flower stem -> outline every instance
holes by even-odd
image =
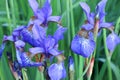
[[[110,60],[111,56],[109,56],[109,54],[106,43],[106,30],[104,28],[103,32],[103,36],[104,44],[105,53],[107,58],[107,62],[108,72],[109,80],[112,80],[112,71],[110,65],[111,60],[110,62],[111,58]]]

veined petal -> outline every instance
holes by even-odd
[[[44,53],[45,52],[43,48],[41,47],[37,47],[33,48],[30,48],[29,51],[31,53],[34,55],[40,53]]]
[[[113,26],[113,24],[112,23],[102,22],[104,23],[100,23],[100,28],[108,28]]]
[[[21,52],[17,50],[16,49],[16,53],[17,59],[18,61],[22,68],[23,67],[30,67],[35,66],[33,67],[38,66],[42,66],[44,64],[39,62],[34,62],[30,60],[30,59],[25,52]]]
[[[47,19],[48,23],[50,21],[55,22],[59,22],[61,18],[60,16],[52,16],[48,17],[48,21]]]
[[[62,52],[59,51],[55,49],[51,49],[48,51],[51,55],[56,56],[62,53]]]
[[[48,73],[51,79],[52,80],[60,80],[61,78],[65,78],[66,74],[66,71],[63,64],[64,63],[56,64],[57,63],[53,64],[48,68]]]
[[[31,46],[36,47],[42,45],[35,39],[34,39],[32,34],[26,29],[24,29],[21,33],[22,40],[25,42],[29,43]]]
[[[113,32],[110,34],[109,34],[106,40],[106,42],[107,46],[110,51],[113,51],[115,48],[120,42],[120,38]]]
[[[28,0],[29,4],[32,9],[34,13],[36,12],[39,6],[39,5],[36,0]]]
[[[89,31],[90,30],[94,28],[95,27],[91,24],[85,24],[81,26],[81,28]]]
[[[54,37],[56,41],[56,44],[59,40],[63,39],[63,36],[64,32],[68,29],[63,27],[59,25],[58,24],[58,28],[54,34]]]
[[[72,51],[75,52],[75,53],[80,55],[84,57],[88,57],[93,53],[95,46],[95,42],[93,40],[87,39],[84,38],[78,35],[76,35],[72,41],[71,46]]]

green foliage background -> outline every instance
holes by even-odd
[[[84,23],[85,17],[85,16],[80,6],[79,7],[79,2],[83,1],[87,2],[90,6],[92,11],[94,11],[96,4],[101,0],[51,0],[52,10],[53,8],[53,14],[51,15],[61,15],[62,17],[62,24],[63,26],[68,28],[67,32],[65,34],[64,40],[60,41],[60,47],[59,45],[60,50],[64,50],[64,54],[66,57],[65,62],[65,66],[68,74],[68,56],[72,55],[74,57],[75,63],[75,80],[85,80],[87,79],[85,75],[83,75],[85,71],[84,66],[84,62],[85,58],[82,57],[72,53],[70,49],[70,45],[71,41],[75,35],[79,30],[81,25]],[[28,0],[0,0],[0,45],[2,42],[3,34],[10,35],[13,29],[19,25],[27,25],[28,22],[33,14],[33,13],[28,3]],[[112,56],[109,65],[107,62],[107,57],[105,54],[105,49],[103,45],[104,43],[103,33],[100,37],[98,37],[97,49],[97,53],[95,59],[95,63],[91,80],[120,80],[120,45],[117,46]],[[120,32],[120,0],[108,0],[106,7],[106,16],[105,20],[109,22],[113,22],[115,27],[115,31],[119,36]],[[0,61],[0,80],[15,80],[11,72],[8,64],[8,60],[6,56],[6,51],[12,52],[14,59],[16,59],[15,57],[15,53],[13,45],[10,43],[9,42],[5,49],[4,53]],[[27,72],[28,80],[45,80],[42,73],[39,72],[37,68],[33,67],[31,68],[27,68]],[[51,34],[55,31],[56,27],[55,29],[56,24],[50,23],[49,29],[48,33],[52,33]],[[45,0],[38,0],[38,1],[41,7],[42,6]],[[69,77],[69,75],[66,76],[65,80],[70,80]],[[106,31],[105,32],[103,31],[107,36]],[[111,70],[111,71],[108,70],[112,69]]]

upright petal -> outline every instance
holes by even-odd
[[[56,41],[56,44],[59,40],[63,39],[63,33],[68,29],[63,27],[59,25],[58,24],[58,28],[54,34],[53,38],[54,37]]]
[[[52,8],[50,4],[51,0],[46,0],[46,1],[42,9],[43,9],[43,11],[46,15],[47,17],[51,15],[52,13]]]
[[[66,73],[63,63],[58,64],[54,63],[56,64],[52,64],[48,69],[48,73],[51,79],[52,80],[60,80],[61,78],[65,78],[66,74]]]
[[[88,5],[84,2],[80,2],[80,5],[84,11],[88,19],[89,16],[90,18],[90,9]]]
[[[36,0],[28,0],[29,4],[32,9],[35,14],[37,10],[39,6],[39,5]]]
[[[105,8],[107,0],[101,0],[98,4],[96,8],[96,12],[98,16],[99,14],[99,18],[102,19],[101,21],[102,21],[104,16],[105,16]]]
[[[55,42],[54,38],[50,37],[52,36],[47,36],[49,37],[45,39],[44,42],[44,46],[47,52],[49,52],[47,51],[51,49],[54,48],[55,44]]]
[[[72,51],[75,52],[75,53],[80,55],[84,57],[88,57],[93,53],[95,46],[95,42],[93,40],[87,39],[84,38],[78,35],[76,35],[72,41],[71,46]]]
[[[106,42],[107,46],[110,51],[113,51],[115,48],[120,42],[120,38],[113,32],[110,34],[109,34],[106,40]]]
[[[32,29],[33,35],[35,39],[43,40],[46,36],[46,28],[44,28],[40,26],[34,25]]]

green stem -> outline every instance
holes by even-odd
[[[105,53],[107,58],[107,62],[108,72],[109,80],[112,80],[112,72],[111,68],[110,63],[111,62],[109,54],[106,43],[106,31],[107,30],[103,29],[103,35],[104,45]]]

